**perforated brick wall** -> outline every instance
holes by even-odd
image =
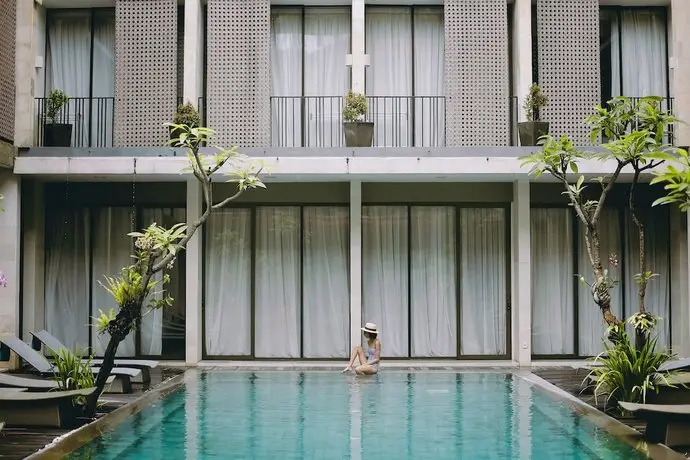
[[[505,0],[445,0],[445,76],[446,98],[446,137],[448,146],[507,146],[510,139],[510,124],[508,33],[507,6]]]
[[[600,103],[600,79],[599,0],[537,0],[537,11],[539,80],[550,103],[541,114],[543,119],[550,122],[550,133],[559,136],[565,134],[569,136],[579,145],[587,145],[591,143],[588,130],[584,123],[585,117],[591,114],[595,105]]]
[[[176,0],[116,0],[116,51],[115,126],[115,145],[119,147],[136,147],[165,146],[169,137],[169,130],[162,124],[172,121],[176,107],[177,87],[177,32],[178,8]]]
[[[225,146],[235,145],[253,147],[270,146],[270,0],[209,0],[207,8],[207,81],[206,97],[208,126],[216,131],[216,143]]]
[[[15,44],[16,22],[16,0],[4,0],[0,9],[0,138],[7,140],[14,140],[15,95]]]

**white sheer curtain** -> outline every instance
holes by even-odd
[[[568,209],[549,209],[533,208],[531,212],[532,317],[532,349],[534,354],[547,355],[557,355],[574,354],[574,300],[573,285],[576,280],[574,270],[573,249],[572,211]]]
[[[578,296],[578,319],[579,331],[578,352],[580,356],[593,356],[605,350],[602,340],[606,331],[606,324],[602,316],[600,308],[593,302],[590,285],[579,283]],[[604,209],[599,219],[599,231],[602,262],[609,270],[612,277],[617,280],[621,280],[621,272],[620,268],[622,240],[620,230],[619,212],[614,209]],[[584,276],[587,282],[591,284],[593,280],[593,274],[585,243],[585,232],[583,226],[580,222],[579,231],[579,275]],[[612,311],[618,318],[622,315],[622,290],[620,284],[611,291],[611,303]],[[609,259],[614,256],[619,260],[619,268],[609,267]]]
[[[300,280],[301,234],[300,207],[259,207],[256,212],[257,231],[256,229],[255,288],[255,357],[284,357],[295,358],[300,356],[300,316],[301,284]]]
[[[445,101],[439,97],[445,95],[444,60],[445,52],[444,38],[445,34],[443,12],[442,8],[415,9],[414,26],[414,81],[415,109],[415,147],[445,146]]]
[[[371,65],[366,68],[366,93],[369,97],[369,119],[375,123],[375,146],[411,146],[411,136],[412,80],[412,25],[410,8],[388,7],[375,7],[366,9],[366,51],[370,58]]]
[[[349,330],[350,299],[349,290],[349,209],[345,207],[304,207],[303,212],[304,231],[303,266],[304,285],[303,302],[303,355],[307,358],[325,358],[348,357],[350,345]]]
[[[90,93],[91,30],[91,16],[89,11],[68,11],[49,15],[48,26],[48,39],[46,60],[47,74],[47,85],[46,98],[54,88],[62,91],[71,98],[88,98]],[[73,99],[65,107],[56,122],[72,124],[72,145],[81,146],[88,145],[88,132],[85,128],[88,124],[89,117],[87,99]]]
[[[453,357],[457,355],[456,287],[455,250],[455,211],[453,207],[433,207],[419,206],[411,208],[411,266],[411,328],[412,332],[411,343],[413,357]]]
[[[617,15],[612,15],[611,31],[612,94],[632,97],[655,96],[666,97],[668,90],[667,74],[668,66],[667,62],[666,37],[667,32],[663,14],[655,11],[632,10],[624,10],[621,14],[621,22]]]
[[[302,14],[300,10],[277,10],[272,13],[271,28],[271,77],[273,101],[272,106],[272,141],[274,146],[290,147],[302,145],[301,133],[302,129],[301,111],[302,79],[302,52],[303,48],[302,19]]]
[[[408,357],[408,209],[404,206],[363,206],[362,211],[362,263],[363,289],[362,296],[363,322],[375,322],[381,331],[380,338],[382,344],[382,355],[388,357]]]
[[[645,299],[645,305],[648,312],[661,317],[660,323],[654,331],[659,334],[658,345],[662,347],[669,347],[670,317],[669,305],[670,301],[669,282],[670,254],[669,250],[670,228],[668,208],[655,208],[641,211],[641,218],[645,226],[645,249],[647,270],[659,275],[653,278],[647,285]],[[625,266],[626,318],[639,310],[638,289],[639,287],[635,278],[635,274],[639,273],[639,252],[638,231],[628,210],[626,210],[626,241]]]
[[[92,261],[92,316],[98,318],[100,309],[107,313],[112,308],[117,312],[117,306],[113,298],[98,282],[105,283],[104,275],[112,276],[120,274],[122,268],[131,263],[131,255],[133,247],[131,237],[126,235],[132,231],[132,209],[127,207],[102,207],[93,210]],[[92,334],[92,346],[96,356],[103,356],[110,336],[106,333],[99,335],[94,323]],[[116,356],[135,356],[135,345],[134,334],[130,334],[119,346]]]
[[[343,145],[342,113],[342,98],[349,88],[349,69],[345,65],[345,57],[350,51],[350,8],[306,8],[304,19],[305,36],[304,40],[304,90],[307,120],[306,137],[307,146],[314,147],[322,146],[337,147]]]
[[[92,137],[92,146],[99,147],[111,147],[113,140],[113,122],[115,86],[115,21],[114,12],[109,11],[94,15],[93,60],[93,85],[92,92],[94,99],[92,103],[91,129]]]
[[[506,221],[505,210],[497,208],[475,209],[468,208],[460,210],[459,223],[461,230],[460,252],[461,302],[461,355],[506,355],[506,319],[507,311],[506,270]]]
[[[49,208],[46,223],[45,298],[45,326],[48,331],[72,350],[75,346],[84,351],[89,347],[89,288],[88,284],[89,274],[89,211],[85,208],[53,209]]]
[[[216,213],[210,218],[206,228],[205,243],[205,270],[204,274],[205,286],[205,338],[206,354],[213,356],[238,356],[251,355],[251,209],[226,209]]]

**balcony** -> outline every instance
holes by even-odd
[[[446,115],[445,96],[369,96],[366,120],[375,123],[373,147],[445,147],[445,119]],[[311,96],[279,97],[271,97],[272,146],[277,147],[344,147],[344,138],[342,124],[343,96]]]
[[[35,98],[36,128],[35,146],[44,146],[45,126],[52,123],[71,125],[71,141],[70,146],[79,148],[86,147],[97,147],[104,148],[113,147],[114,117],[114,97],[97,97],[91,98],[86,97],[82,98],[69,98],[68,102],[59,112],[53,121],[47,118],[48,98]]]

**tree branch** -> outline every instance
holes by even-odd
[[[592,225],[596,225],[603,209],[606,199],[608,195],[612,189],[616,181],[622,170],[629,162],[628,160],[624,161],[617,160],[618,164],[615,170],[607,184],[603,189],[599,199],[591,221]]]

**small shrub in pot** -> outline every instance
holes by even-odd
[[[345,104],[343,112],[345,142],[347,147],[371,147],[373,143],[373,133],[374,123],[364,121],[368,109],[366,97],[362,94],[349,91],[345,98]]]
[[[46,101],[45,118],[45,122],[43,128],[43,145],[50,147],[70,147],[72,135],[72,124],[68,123],[61,123],[58,121],[68,121],[64,120],[63,109],[70,99],[65,93],[57,89],[53,89]],[[61,120],[59,115],[63,115]]]
[[[184,125],[190,128],[198,128],[200,125],[200,117],[198,112],[194,105],[189,102],[183,104],[179,104],[173,119],[172,127],[170,125],[170,137],[171,141],[175,141],[179,138],[178,129],[175,125]],[[177,145],[179,142],[173,142],[173,145]]]
[[[541,120],[540,112],[548,103],[548,99],[544,94],[539,84],[533,83],[530,89],[523,105],[526,115],[528,121],[518,123],[518,129],[520,145],[525,146],[536,146],[540,138],[549,133],[549,123]]]

